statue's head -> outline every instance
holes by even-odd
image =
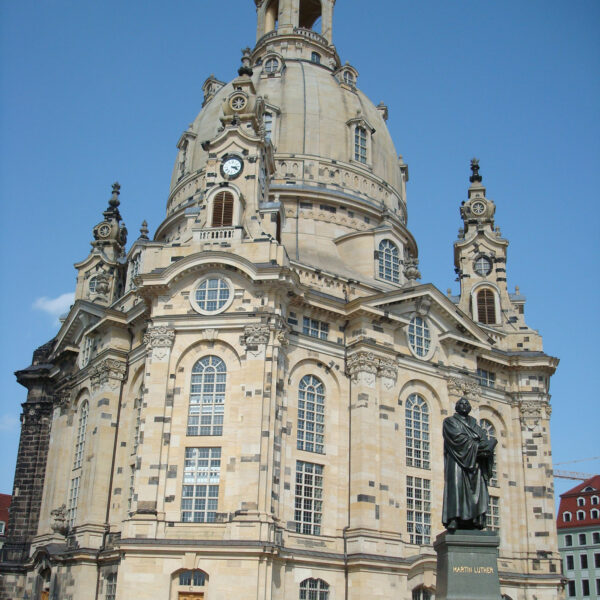
[[[455,406],[455,410],[459,415],[467,416],[471,411],[471,407],[470,403],[466,397],[461,397],[457,402]]]

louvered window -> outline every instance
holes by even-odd
[[[212,227],[225,227],[232,226],[233,222],[233,210],[234,200],[233,195],[229,192],[221,192],[216,195],[213,204],[213,208]]]
[[[483,289],[477,293],[477,300],[478,322],[485,324],[496,324],[496,319],[495,300],[494,293],[488,289]]]

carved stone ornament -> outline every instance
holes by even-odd
[[[545,401],[533,400],[522,400],[519,402],[520,416],[521,422],[530,429],[533,429],[541,425],[541,419],[549,419],[552,411],[549,403]]]
[[[460,397],[465,396],[468,400],[478,402],[480,399],[480,388],[478,384],[475,380],[471,379],[455,377],[450,377],[448,380],[447,385],[450,396]]]
[[[66,535],[69,529],[67,521],[67,509],[65,503],[50,512],[52,519],[51,527],[53,531],[62,535]]]
[[[270,319],[270,326],[275,332],[275,339],[279,344],[281,346],[286,346],[289,344],[289,340],[288,336],[290,328],[284,319],[280,316],[276,316]]]
[[[168,355],[170,349],[173,345],[175,337],[175,331],[172,329],[162,325],[149,328],[145,334],[143,340],[151,354],[152,358],[156,360],[164,360]]]
[[[392,359],[384,358],[379,359],[378,372],[379,375],[382,379],[383,384],[386,389],[391,389],[396,383],[397,379],[398,367],[396,361]]]
[[[384,385],[389,389],[396,383],[397,377],[397,365],[395,360],[387,358],[378,357],[370,352],[358,352],[348,357],[347,363],[347,370],[353,381],[363,383],[370,386],[374,385],[376,376],[382,377]]]
[[[410,257],[405,259],[404,264],[404,274],[409,283],[417,280],[421,278],[421,274],[418,268],[419,262],[417,258]]]
[[[105,359],[105,360],[94,366],[91,375],[91,383],[94,388],[107,386],[113,389],[117,389],[119,382],[124,380],[126,371],[126,362],[113,359]]]
[[[254,345],[265,345],[269,342],[270,336],[270,329],[268,325],[258,324],[254,324],[252,325],[247,325],[244,329],[244,333],[242,342],[245,346]]]

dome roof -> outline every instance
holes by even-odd
[[[380,194],[371,194],[372,199],[385,204],[405,215],[404,184],[406,177],[402,176],[398,156],[386,125],[387,109],[382,105],[376,107],[354,84],[356,71],[349,66],[339,67],[339,61],[329,60],[330,65],[317,64],[305,59],[284,58],[279,54],[264,52],[258,59],[255,52],[252,80],[258,96],[263,98],[267,108],[275,120],[272,137],[275,160],[304,157],[317,161],[319,169],[328,164],[349,168],[354,178],[360,176],[362,193],[368,195],[377,188]],[[223,101],[233,90],[233,81],[225,85],[210,77],[204,88],[207,95],[204,107],[187,132],[188,146],[186,151],[189,173],[197,173],[205,168],[209,152],[203,148],[204,142],[213,140],[221,127],[220,118],[223,114]],[[355,159],[355,130],[357,126],[365,130],[366,138],[366,165]],[[178,157],[171,183],[170,210],[181,203],[178,185],[182,179]],[[278,73],[265,73],[265,67],[270,56],[278,61]],[[304,169],[295,180],[315,180],[315,173],[308,174]],[[344,78],[344,73],[350,73],[350,77]]]

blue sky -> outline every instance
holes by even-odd
[[[517,284],[527,298],[526,321],[543,333],[546,352],[562,359],[552,383],[552,434],[554,461],[561,462],[600,455],[596,370],[599,300],[597,203],[600,156],[600,4],[595,0],[507,0],[503,2],[454,1],[337,0],[333,38],[341,58],[359,69],[359,87],[376,103],[383,100],[391,110],[388,124],[397,149],[409,165],[409,227],[419,243],[422,280],[457,293],[451,248],[460,224],[459,205],[466,198],[469,159],[477,155],[488,194],[497,204],[496,222],[510,242],[507,271],[510,290]],[[0,492],[11,493],[18,441],[19,412],[27,392],[17,384],[12,371],[29,366],[33,349],[56,335],[58,315],[69,305],[75,282],[73,263],[87,257],[92,228],[100,220],[114,180],[121,182],[122,213],[133,241],[144,218],[153,232],[163,218],[178,137],[201,109],[203,80],[212,73],[225,82],[235,77],[242,49],[255,43],[255,13],[253,0],[104,1],[22,0],[0,3],[0,181],[4,228],[0,237],[3,280],[0,388]],[[562,466],[572,470],[600,473],[599,461]],[[557,489],[562,492],[576,483],[557,479]]]

